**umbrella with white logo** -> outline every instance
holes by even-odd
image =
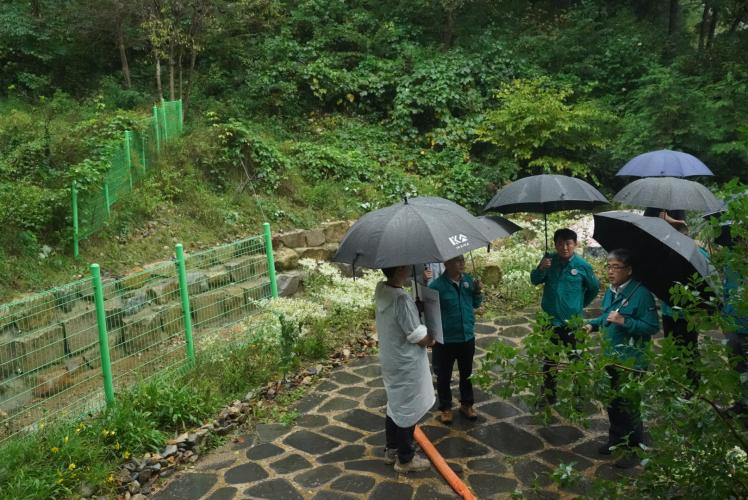
[[[489,244],[492,239],[485,224],[458,204],[436,197],[414,197],[366,214],[352,226],[343,238],[333,260],[374,269],[378,269],[431,262],[442,262]]]

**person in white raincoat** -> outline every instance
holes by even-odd
[[[409,275],[409,266],[382,269],[388,280],[378,283],[375,293],[376,321],[379,345],[379,354],[384,385],[387,397],[385,430],[386,436],[385,463],[394,464],[397,472],[424,470],[430,467],[429,461],[414,454],[413,435],[416,423],[433,407],[435,399],[426,348],[434,343],[425,326],[420,323],[417,307],[411,296],[402,288]]]

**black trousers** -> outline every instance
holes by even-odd
[[[698,386],[700,377],[699,374],[693,367],[696,362],[699,358],[698,343],[698,332],[689,330],[687,322],[684,318],[675,319],[667,315],[662,315],[663,330],[665,337],[672,337],[676,344],[688,349],[688,353],[685,359],[687,366],[687,376],[694,388]]]
[[[544,386],[546,398],[555,401],[556,393],[556,375],[557,368],[552,361],[547,358],[543,364]],[[554,327],[551,341],[557,345],[561,342],[566,347],[570,350],[576,349],[576,340],[572,332],[567,328],[562,326]]]
[[[391,449],[396,449],[400,463],[406,463],[412,461],[414,454],[413,438],[415,425],[407,428],[398,427],[391,418],[387,415],[385,425],[386,448]]]
[[[638,446],[643,440],[643,424],[640,413],[640,404],[641,394],[628,395],[624,398],[620,394],[616,394],[607,408],[610,426],[609,431],[609,444],[613,445],[622,444],[634,447]],[[611,389],[617,393],[620,390],[621,385],[621,380],[624,375],[620,369],[609,366],[605,368],[611,378]]]
[[[470,406],[474,405],[474,397],[472,383],[470,379],[472,372],[475,349],[475,339],[459,343],[434,344],[432,351],[432,361],[437,380],[437,391],[439,402],[439,410],[446,410],[452,407],[451,379],[455,361],[457,361],[459,376],[460,401],[463,405]]]

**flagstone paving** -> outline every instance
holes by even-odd
[[[292,499],[353,499],[416,500],[457,498],[455,494],[435,469],[401,476],[383,462],[385,397],[377,356],[356,359],[335,371],[295,405],[301,416],[293,425],[259,424],[252,432],[204,457],[192,468],[180,473],[152,497],[162,500],[196,498],[225,499],[243,498]],[[602,413],[594,418],[589,430],[572,426],[555,417],[548,423],[530,413],[521,402],[501,400],[476,389],[477,421],[471,422],[456,414],[454,424],[448,427],[436,422],[434,409],[421,420],[421,428],[456,473],[481,498],[507,498],[517,489],[530,498],[564,498],[586,493],[592,477],[611,479],[621,474],[632,474],[612,468],[612,458],[599,456],[596,450],[606,437],[607,421]],[[478,324],[476,330],[476,356],[482,356],[485,348],[498,338],[516,345],[530,330],[529,311],[521,315]],[[563,490],[550,479],[553,471],[561,463],[572,463],[590,479]]]

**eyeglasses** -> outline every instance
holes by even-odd
[[[630,266],[616,265],[611,265],[609,264],[605,267],[609,270],[616,270],[616,271],[625,269],[629,267]]]

